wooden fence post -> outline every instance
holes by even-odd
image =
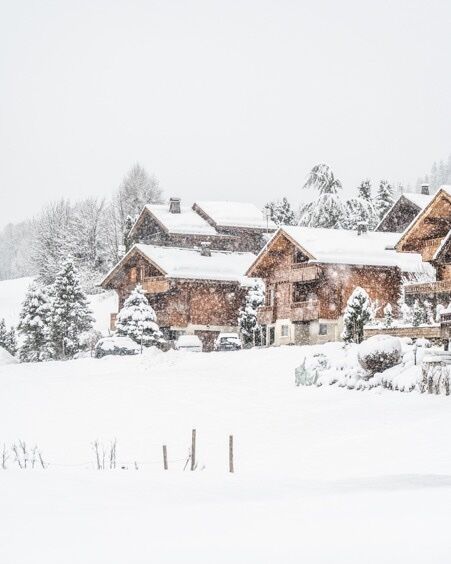
[[[191,471],[195,470],[196,458],[196,431],[194,428],[192,431],[192,437],[191,456]]]
[[[164,470],[168,470],[167,452],[167,448],[166,445],[163,445],[163,456]]]
[[[231,434],[229,437],[229,471],[230,473],[234,473],[234,469],[233,450],[233,437]]]

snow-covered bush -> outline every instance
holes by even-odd
[[[16,358],[8,352],[5,348],[1,347],[0,348],[0,366],[17,363],[18,362]]]
[[[150,305],[144,293],[142,286],[139,283],[124,303],[123,307],[118,314],[116,325],[116,336],[128,336],[135,342],[144,346],[152,346],[164,340],[161,332],[157,324],[156,315],[154,310]]]
[[[317,353],[311,356],[307,355],[299,367],[295,371],[295,382],[296,386],[302,385],[306,386],[315,385],[319,377],[329,366],[329,362],[325,354]]]
[[[376,335],[359,344],[358,357],[359,364],[373,376],[376,372],[381,372],[398,364],[401,362],[401,343],[398,338],[387,335]]]

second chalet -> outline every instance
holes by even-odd
[[[404,278],[427,269],[418,253],[397,253],[394,246],[399,238],[399,233],[335,230],[316,228],[283,226],[278,230],[247,271],[247,276],[264,278],[266,288],[266,303],[258,312],[259,323],[263,326],[267,345],[294,344],[313,344],[340,340],[343,327],[343,316],[347,301],[354,289],[359,286],[367,291],[371,299],[379,302],[381,316],[383,307],[389,302],[395,308],[399,298],[401,287]]]

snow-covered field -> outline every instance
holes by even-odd
[[[222,563],[400,563],[449,562],[449,522],[451,513],[451,411],[448,397],[386,391],[382,388],[361,392],[335,387],[294,387],[294,371],[306,351],[301,346],[211,354],[151,351],[141,357],[93,359],[0,367],[0,443],[10,444],[20,438],[30,445],[37,443],[50,467],[45,470],[15,470],[0,471],[1,526],[0,531],[0,562],[7,564],[44,563],[48,564]],[[97,439],[106,443],[117,438],[118,460],[126,469],[95,471],[91,443]],[[193,427],[198,431],[198,470],[183,471]],[[227,472],[228,434],[235,436],[235,475]],[[169,472],[162,468],[162,444],[168,445]],[[325,345],[326,352],[338,345]]]

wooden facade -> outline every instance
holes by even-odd
[[[354,289],[359,286],[365,289],[372,300],[378,300],[381,307],[380,312],[387,303],[396,304],[399,298],[401,285],[401,273],[398,268],[391,266],[373,266],[336,263],[321,263],[281,229],[248,271],[247,275],[264,278],[266,289],[266,304],[258,310],[258,321],[264,326],[268,344],[312,344],[340,340],[343,326],[342,320],[347,301]]]
[[[105,279],[102,283],[103,288],[116,290],[119,298],[119,311],[123,306],[125,301],[137,284],[141,284],[149,302],[155,311],[158,324],[167,340],[174,341],[180,334],[196,334],[201,338],[205,351],[212,350],[214,340],[220,332],[238,332],[238,313],[243,304],[247,290],[238,280],[188,279],[172,277],[138,249],[134,247]],[[114,331],[117,313],[111,313],[111,329]]]
[[[405,286],[405,302],[411,305],[417,300],[421,302],[429,301],[434,309],[439,305],[447,306],[451,301],[451,242],[450,238],[451,222],[451,187],[441,187],[429,204],[418,216],[401,238],[396,247],[399,252],[415,252],[420,253],[424,262],[431,264],[435,271],[435,280]]]
[[[379,232],[393,232],[402,233],[412,222],[429,202],[432,197],[427,194],[414,194],[406,193],[400,195],[391,208],[387,212],[378,225],[375,230]]]

